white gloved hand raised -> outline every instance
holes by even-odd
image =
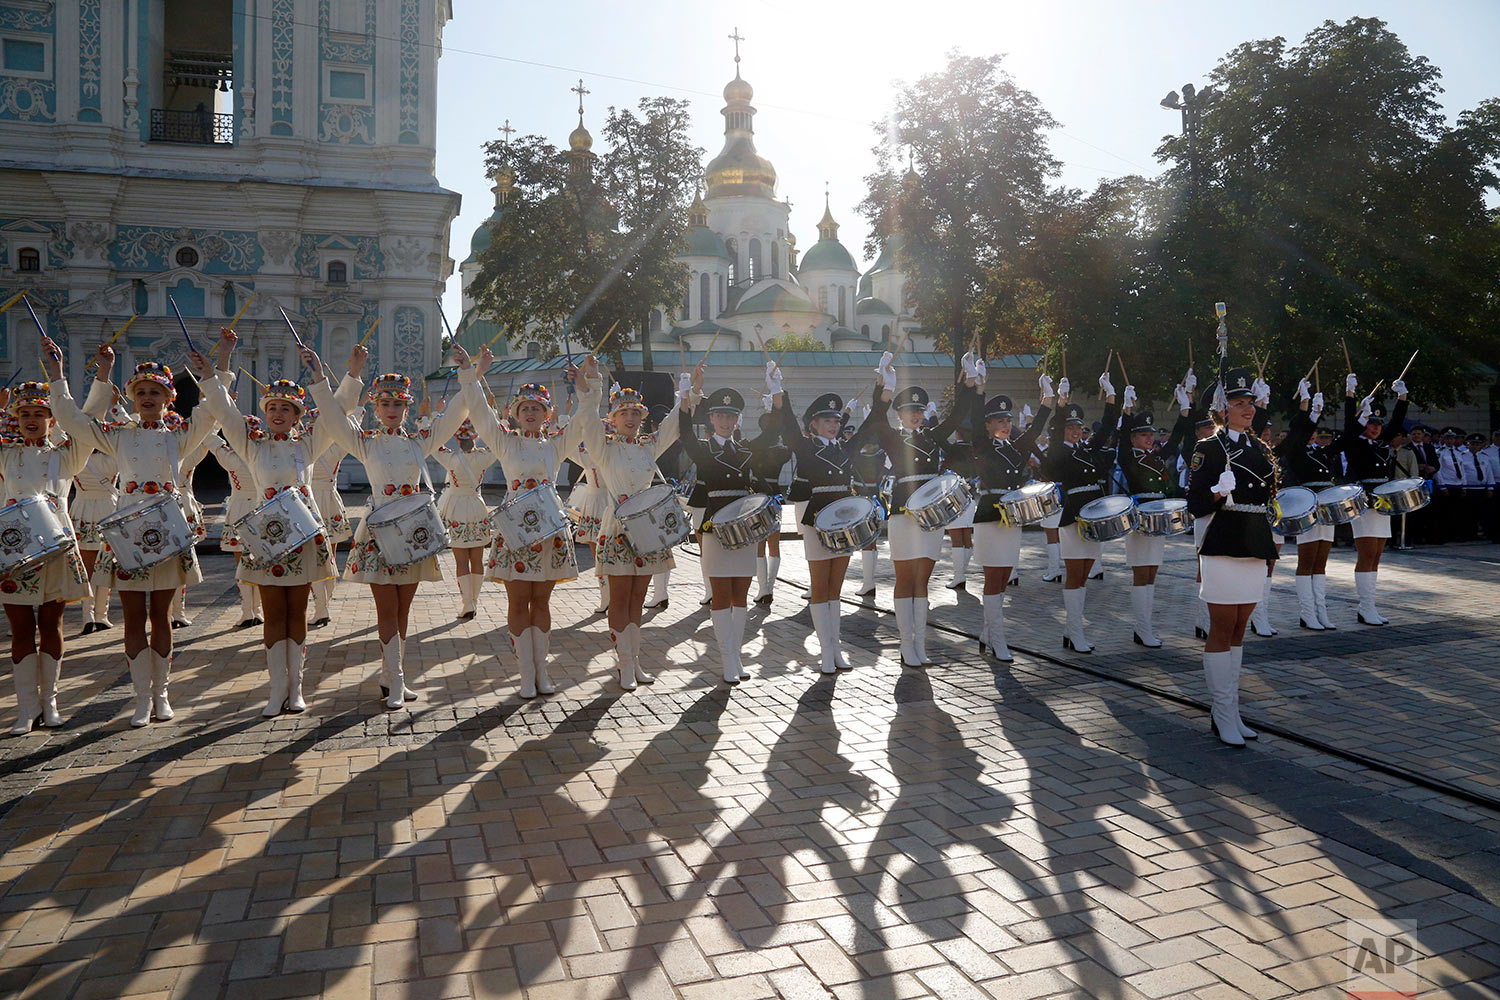
[[[1316,424],[1320,417],[1325,407],[1325,401],[1322,392],[1317,392],[1312,398],[1309,411],[1309,416],[1312,422]]]
[[[1253,382],[1252,387],[1254,394],[1254,401],[1257,406],[1262,407],[1266,406],[1270,402],[1271,388],[1267,382],[1261,378],[1257,377]]]
[[[963,375],[967,379],[974,379],[978,377],[978,372],[972,352],[966,352],[961,359],[961,367]]]
[[[976,359],[975,365],[979,386],[983,388],[987,380],[987,365],[984,359],[981,357]]]
[[[1351,372],[1346,377],[1345,385],[1346,393],[1351,395],[1356,392],[1358,383],[1356,375]]]
[[[1071,388],[1068,378],[1064,376],[1059,381],[1057,385],[1057,394],[1059,397],[1070,396]]]
[[[875,371],[879,374],[883,374],[890,369],[894,357],[891,352],[887,351],[882,354]]]
[[[1182,384],[1178,384],[1173,391],[1173,400],[1179,410],[1189,409],[1191,404],[1186,388]]]
[[[1107,395],[1115,395],[1115,390],[1107,373],[1103,373],[1099,378],[1098,383],[1101,390]]]
[[[1306,400],[1311,398],[1311,385],[1307,378],[1303,378],[1298,383],[1295,397],[1299,400]]]
[[[1042,398],[1053,397],[1055,394],[1053,380],[1048,376],[1044,374],[1039,376],[1038,381],[1039,390]]]
[[[1186,392],[1190,395],[1196,390],[1197,384],[1197,378],[1190,366],[1186,374],[1182,384]]]
[[[1134,407],[1137,403],[1138,399],[1134,385],[1127,385],[1124,390],[1123,407],[1128,408]]]
[[[774,374],[769,377],[767,381],[767,389],[769,394],[774,395],[781,393],[783,390],[783,379],[779,368],[777,368]]]
[[[938,408],[935,401],[930,401],[924,410],[924,420],[930,420],[936,417],[938,412]]]
[[[679,374],[677,386],[677,390],[679,394],[684,396],[690,392],[692,376],[690,372],[683,372]]]
[[[1408,391],[1407,387],[1404,381],[1399,378],[1392,383],[1392,390],[1399,396],[1405,396]]]
[[[1023,405],[1022,416],[1025,422],[1029,424],[1034,416],[1034,412],[1028,403]]]
[[[761,396],[764,408],[769,413],[774,407],[774,403],[775,393],[766,393]]]
[[[897,384],[897,378],[896,373],[893,368],[887,368],[882,375],[882,385],[885,390],[894,392]]]
[[[1213,492],[1223,497],[1229,496],[1233,491],[1237,484],[1235,475],[1231,469],[1226,468],[1219,478],[1214,488]]]

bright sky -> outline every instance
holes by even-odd
[[[872,123],[888,113],[897,86],[940,68],[952,47],[976,55],[1003,53],[1007,70],[1061,122],[1050,143],[1068,185],[1091,189],[1103,177],[1161,171],[1152,154],[1163,136],[1180,129],[1180,116],[1157,105],[1163,95],[1189,81],[1201,86],[1217,61],[1240,42],[1281,35],[1294,44],[1321,21],[1375,15],[1386,21],[1413,53],[1429,58],[1443,72],[1443,101],[1450,118],[1500,92],[1500,65],[1492,48],[1500,33],[1500,4],[1489,0],[1375,0],[1363,4],[1270,0],[1247,4],[1074,0],[1052,4],[1011,0],[860,0],[748,0],[732,5],[709,5],[693,0],[651,0],[635,3],[571,0],[542,4],[456,0],[439,67],[438,178],[464,197],[449,255],[462,262],[472,233],[494,208],[479,149],[508,119],[519,134],[542,134],[562,148],[577,119],[574,87],[581,76],[587,89],[585,120],[597,138],[607,106],[632,106],[644,95],[691,99],[696,142],[710,159],[722,147],[722,86],[734,75],[732,30],[741,33],[742,75],[755,87],[757,149],[778,169],[778,194],[793,201],[792,228],[803,252],[815,242],[826,180],[842,242],[863,262],[866,227],[855,211],[874,163]],[[455,270],[443,303],[453,323],[459,317],[459,279]]]

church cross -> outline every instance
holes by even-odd
[[[746,39],[739,35],[737,25],[732,34],[728,37],[733,40],[735,48],[735,53],[734,60],[736,64],[736,69],[738,74],[738,65],[741,60],[739,52],[739,43]]]
[[[578,112],[581,118],[584,112],[583,101],[583,97],[592,92],[583,86],[583,82],[580,77],[577,86],[569,89],[578,95],[579,103]]]
[[[505,141],[508,145],[509,138],[516,130],[510,126],[507,118],[503,126],[499,130],[505,137]]]

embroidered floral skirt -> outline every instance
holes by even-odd
[[[611,515],[608,519],[617,530],[614,534],[601,534],[598,540],[597,556],[599,569],[604,575],[649,576],[671,569],[675,565],[670,548],[646,555],[639,554],[631,544],[627,535],[621,530],[619,521]]]
[[[449,486],[437,501],[437,510],[448,533],[450,548],[480,548],[489,544],[494,533],[494,526],[489,509],[476,490],[461,487]]]
[[[220,550],[231,552],[244,552],[243,544],[233,530],[233,525],[256,508],[258,499],[256,495],[242,491],[237,491],[230,494],[225,504],[225,516],[220,542]]]
[[[499,543],[490,546],[485,563],[485,575],[488,580],[538,581],[555,582],[575,579],[579,574],[572,538],[565,533],[536,544],[518,549],[503,548]]]
[[[314,501],[324,521],[327,538],[335,546],[352,538],[354,533],[351,521],[348,517],[340,494],[337,489],[315,482],[313,488]]]
[[[293,586],[309,584],[332,578],[336,572],[332,557],[331,547],[323,533],[318,535],[270,565],[255,560],[248,551],[243,554],[236,572],[237,579],[243,583],[261,586]]]
[[[87,494],[81,497],[76,494],[69,506],[69,512],[74,524],[78,546],[82,550],[96,551],[102,549],[105,543],[103,536],[98,527],[98,522],[114,513],[116,509],[116,500],[108,494]]]
[[[405,566],[390,566],[382,557],[370,533],[366,521],[362,520],[354,535],[353,542],[344,572],[344,579],[357,583],[398,585],[425,582],[437,582],[442,580],[442,573],[435,555]]]
[[[596,543],[601,530],[602,510],[606,499],[603,493],[587,481],[580,481],[570,492],[567,504],[569,514],[574,523],[574,539],[581,543],[592,545]]]
[[[72,546],[43,563],[15,576],[0,579],[0,603],[36,606],[55,601],[74,602],[89,598],[92,594],[81,557],[76,546]]]

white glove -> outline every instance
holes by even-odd
[[[1123,408],[1129,408],[1134,407],[1138,402],[1136,391],[1134,385],[1127,385],[1124,391]]]
[[[1309,419],[1315,424],[1318,422],[1324,410],[1324,401],[1321,393],[1317,393],[1314,397],[1310,405],[1309,414]]]
[[[972,352],[966,352],[961,359],[961,366],[962,372],[966,379],[974,379],[978,377],[978,372]]]
[[[891,367],[894,356],[890,351],[885,351],[882,355],[875,370],[877,374],[885,375]]]
[[[1223,497],[1229,496],[1233,491],[1237,483],[1234,473],[1231,469],[1226,468],[1219,478],[1214,488],[1214,492]]]
[[[938,412],[938,408],[935,401],[930,401],[927,405],[924,411],[924,420],[930,420],[936,417]]]
[[[1361,400],[1357,420],[1362,426],[1368,422],[1372,414],[1373,394]]]
[[[1070,383],[1067,377],[1063,376],[1059,381],[1057,387],[1057,394],[1059,397],[1064,396],[1070,396]]]
[[[1352,372],[1347,375],[1345,385],[1347,394],[1353,394],[1357,388],[1357,376]]]
[[[976,359],[975,366],[978,380],[981,388],[986,384],[987,378],[987,365],[983,357]]]
[[[1304,378],[1299,381],[1296,392],[1296,398],[1299,400],[1306,400],[1311,398],[1311,386],[1308,379]]]
[[[690,392],[692,381],[692,376],[690,372],[683,372],[679,374],[677,386],[678,394],[684,396]]]
[[[1408,390],[1406,385],[1403,380],[1397,379],[1392,384],[1392,390],[1399,396],[1407,394]]]
[[[767,380],[767,386],[768,394],[773,395],[780,394],[783,390],[783,385],[782,376],[778,367],[775,374]]]
[[[1196,390],[1197,384],[1197,379],[1190,366],[1183,381],[1183,386],[1187,394],[1191,395]]]
[[[1264,407],[1270,402],[1271,389],[1268,383],[1261,378],[1257,377],[1254,381],[1252,387],[1254,394],[1254,401],[1257,406]]]
[[[1034,417],[1034,413],[1029,404],[1023,404],[1022,419],[1023,427],[1029,425],[1032,421]]]
[[[1181,383],[1174,388],[1173,399],[1179,410],[1190,408],[1190,400],[1186,389]]]
[[[565,411],[554,420],[554,424],[559,430],[567,427],[571,420],[572,414]]]
[[[1100,388],[1107,395],[1115,395],[1115,390],[1110,380],[1108,373],[1100,375],[1098,383]]]
[[[767,393],[761,396],[765,411],[769,412],[773,410],[774,404],[775,393]]]
[[[894,392],[897,384],[897,379],[895,369],[888,368],[883,373],[883,389]]]
[[[1052,379],[1044,374],[1038,377],[1039,390],[1042,398],[1054,397],[1055,393]]]

